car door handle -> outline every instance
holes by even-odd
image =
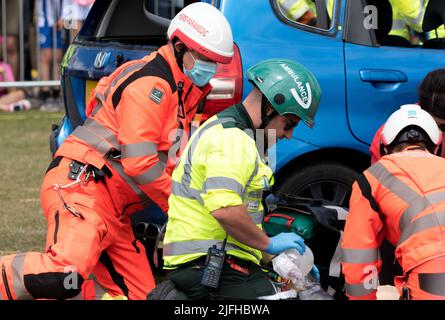
[[[408,77],[404,72],[395,70],[386,70],[368,69],[360,70],[360,77],[362,81],[367,82],[382,82],[391,83],[408,82]]]

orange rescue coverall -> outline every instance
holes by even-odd
[[[364,172],[354,184],[350,202],[350,211],[346,221],[342,242],[342,268],[346,282],[346,293],[350,299],[375,299],[381,263],[378,250],[384,237],[396,247],[395,254],[403,270],[404,275],[395,278],[395,284],[400,294],[409,292],[409,299],[445,299],[445,159],[431,154],[419,147],[409,147],[402,152],[384,156]]]
[[[0,299],[70,298],[79,295],[83,281],[92,273],[99,285],[112,295],[124,295],[131,299],[145,299],[155,284],[143,246],[136,241],[132,231],[129,215],[150,205],[153,201],[166,213],[168,209],[168,198],[171,188],[171,174],[189,135],[189,126],[199,104],[211,89],[210,85],[198,88],[184,75],[168,45],[143,58],[126,63],[110,75],[100,80],[87,107],[87,120],[72,133],[59,148],[44,178],[41,194],[42,207],[47,221],[46,253],[31,252],[0,257]],[[69,186],[65,185],[75,182],[77,175],[82,181]],[[85,171],[75,165],[88,165]]]

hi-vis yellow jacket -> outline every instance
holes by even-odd
[[[317,14],[315,4],[312,0],[278,0],[279,5],[283,11],[283,12],[288,18],[292,20],[297,21],[309,10],[316,18]],[[332,15],[334,3],[334,0],[326,0],[326,6],[329,17],[332,19]]]
[[[425,12],[429,0],[390,0],[393,12],[393,23],[392,28],[389,34],[392,35],[397,35],[403,37],[408,40],[410,40],[410,29],[411,29],[417,32],[423,32],[422,25]],[[439,38],[445,37],[445,28],[442,26],[437,30]],[[433,31],[427,33],[427,39],[436,38],[436,33]]]
[[[172,175],[172,193],[169,200],[168,220],[163,250],[164,266],[167,270],[207,254],[208,248],[215,244],[220,248],[226,235],[225,231],[210,212],[223,207],[245,205],[251,218],[257,226],[261,228],[263,217],[263,207],[261,203],[262,192],[266,184],[265,180],[272,181],[272,170],[261,160],[254,138],[254,127],[242,103],[229,108],[206,121],[194,134],[185,148],[183,155]],[[228,236],[226,249],[229,254],[258,264],[261,258],[261,252],[245,245]]]

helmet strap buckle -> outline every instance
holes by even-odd
[[[183,68],[183,61],[184,55],[187,50],[187,47],[182,42],[178,45],[177,46],[178,41],[181,41],[177,38],[176,38],[172,40],[173,49],[177,64],[180,70],[184,69]]]
[[[380,143],[380,156],[382,157],[386,155],[387,155],[387,153],[384,145],[381,141]]]
[[[265,129],[265,128],[272,119],[273,118],[278,114],[274,108],[272,106],[271,108],[272,110],[273,111],[268,114],[267,110],[270,105],[269,101],[268,100],[264,94],[262,94],[261,109],[261,123],[259,129]]]

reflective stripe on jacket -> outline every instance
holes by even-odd
[[[393,16],[393,23],[392,28],[389,34],[392,35],[397,35],[403,37],[408,40],[410,40],[410,29],[420,33],[423,32],[423,23],[424,17],[429,0],[389,0],[392,6]],[[435,31],[426,32],[427,39],[440,38],[445,37],[445,29],[443,25],[437,29],[437,37]]]
[[[215,244],[219,249],[226,235],[224,230],[211,213],[219,208],[242,205],[246,206],[249,215],[258,228],[262,229],[263,209],[261,201],[263,190],[265,186],[265,179],[272,180],[272,170],[261,161],[255,142],[251,135],[254,131],[250,119],[242,105],[236,105],[216,115],[203,124],[193,135],[185,150],[184,155],[172,175],[173,183],[172,194],[169,200],[169,216],[163,248],[164,264],[165,268],[173,268],[178,265],[185,263],[207,254],[208,248]],[[228,236],[226,248],[227,252],[244,260],[248,260],[258,264],[262,253],[239,242]]]
[[[426,36],[427,40],[439,38],[445,38],[445,29],[444,25],[442,25],[436,30],[432,30],[434,31],[427,32]],[[437,30],[437,35],[436,33]]]
[[[124,210],[128,213],[141,209],[140,205],[150,205],[153,200],[165,213],[168,209],[168,198],[171,188],[171,173],[176,163],[176,157],[180,155],[189,134],[189,126],[199,103],[211,89],[210,84],[201,89],[193,85],[178,67],[175,58],[168,45],[141,59],[130,61],[119,68],[110,75],[101,79],[93,93],[86,110],[88,118],[83,125],[78,127],[63,143],[56,154],[94,165],[99,168],[106,164],[114,174],[109,185],[119,211]]]
[[[405,273],[425,262],[445,254],[445,240],[443,236],[445,228],[445,159],[433,155],[423,150],[405,150],[405,151],[386,156],[366,170],[354,184],[350,202],[350,211],[347,219],[342,242],[343,256],[342,270],[345,275],[347,295],[353,299],[375,299],[376,288],[377,278],[382,263],[377,252],[384,237],[396,247],[396,256]]]
[[[314,2],[307,0],[279,0],[278,2],[283,12],[288,18],[292,20],[297,21],[309,10],[316,18],[317,14],[317,10]],[[334,0],[325,0],[328,15],[332,20],[332,16],[334,4]]]
[[[389,0],[392,6],[393,14],[393,18],[400,19],[404,21],[410,28],[418,32],[422,32],[422,27],[423,17],[425,13],[425,9],[428,1],[422,0]],[[407,39],[409,40],[409,36]]]
[[[312,10],[315,15],[315,7],[311,1],[305,0],[279,0],[278,2],[283,11],[283,12],[288,18],[292,20],[297,21],[308,11],[312,9]]]
[[[397,7],[393,5],[393,17],[391,31],[390,29],[389,35],[399,36],[404,38],[409,41],[410,41],[411,36],[411,32],[409,27],[406,21],[399,11]]]

